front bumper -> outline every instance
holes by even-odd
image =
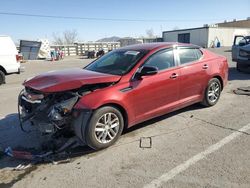
[[[56,104],[52,103],[54,99],[46,100],[44,101],[43,97],[41,96],[42,94],[28,94],[23,90],[22,90],[19,95],[18,100],[18,110],[19,118],[21,129],[25,131],[23,127],[24,123],[26,122],[30,122],[32,126],[33,125],[42,133],[54,133],[58,131],[56,130],[60,130],[68,127],[73,118],[71,113],[62,115],[60,111],[56,108]]]
[[[238,59],[237,62],[238,64],[243,65],[250,66],[250,59]]]

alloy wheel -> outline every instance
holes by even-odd
[[[117,115],[114,113],[108,112],[110,113],[106,113],[99,118],[95,126],[95,136],[98,142],[104,144],[111,142],[116,136],[118,134],[120,125],[120,121]]]
[[[209,86],[208,91],[208,100],[213,103],[215,103],[218,99],[220,95],[220,87],[218,83],[216,82],[214,82]]]

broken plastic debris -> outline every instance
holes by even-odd
[[[12,170],[14,170],[18,171],[25,170],[33,166],[32,165],[32,164],[25,165],[21,164],[19,165]]]
[[[232,92],[238,95],[249,95],[250,97],[250,86],[248,87],[243,87],[237,88],[236,90],[232,90],[234,91]]]
[[[68,157],[68,159],[57,161],[52,161],[52,164],[56,165],[65,163],[69,163],[71,161]]]
[[[12,148],[10,147],[8,147],[6,148],[4,153],[9,156],[14,158],[21,159],[26,159],[30,160],[34,159],[34,155],[29,152],[23,151],[12,150]]]

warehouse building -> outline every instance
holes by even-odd
[[[243,20],[237,21],[235,20],[231,22],[218,23],[213,25],[204,25],[203,27],[184,29],[168,31],[164,31],[162,35],[164,43],[165,42],[173,42],[190,43],[198,45],[206,48],[209,47],[230,46],[232,46],[234,38],[234,36],[239,35],[250,35],[250,18],[246,19],[248,20]]]

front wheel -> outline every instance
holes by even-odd
[[[106,106],[98,109],[94,112],[86,128],[85,135],[87,145],[96,150],[103,149],[108,147],[115,143],[121,134],[124,126],[124,121],[123,117],[121,113],[117,108],[110,106]]]
[[[0,70],[0,85],[5,83],[5,76],[4,72]]]
[[[202,103],[203,105],[209,107],[215,105],[218,101],[220,97],[221,91],[222,89],[220,81],[216,78],[214,78],[210,80],[204,94],[204,97]]]

